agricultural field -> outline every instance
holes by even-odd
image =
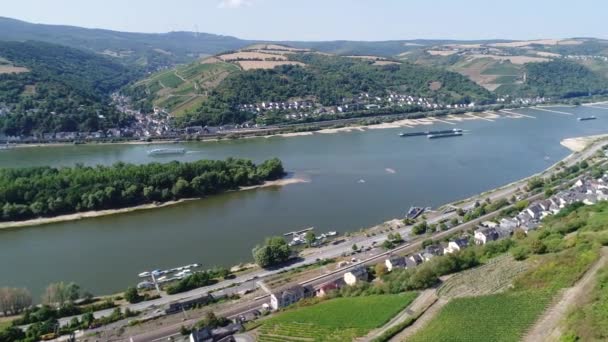
[[[283,65],[297,65],[304,66],[305,64],[300,62],[294,61],[239,61],[235,62],[244,70],[265,69],[272,69],[278,66]]]
[[[438,290],[438,296],[446,298],[467,297],[494,294],[507,290],[518,275],[526,271],[529,267],[525,261],[516,261],[511,257],[506,255],[492,259],[485,265],[459,273],[448,279]]]
[[[280,314],[265,321],[258,331],[258,341],[262,342],[267,341],[350,341],[359,336],[364,336],[371,330],[383,325],[412,302],[418,294],[411,292],[395,295],[381,295],[354,297],[338,298],[322,302],[314,305],[295,308]]]
[[[513,85],[517,83],[521,76],[522,72],[522,66],[513,64],[509,61],[503,61],[485,57],[477,58],[469,57],[450,66],[450,70],[460,73],[475,82],[489,90],[493,91],[504,85]]]
[[[506,293],[485,296],[453,299],[442,310],[435,319],[408,340],[412,342],[449,341],[483,342],[487,341],[504,342],[519,341],[528,327],[532,325],[544,310],[551,300],[551,295],[544,291],[526,291],[528,292]]]

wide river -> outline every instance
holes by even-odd
[[[206,266],[223,265],[228,266],[251,260],[251,249],[265,237],[312,226],[319,232],[334,230],[341,232],[358,230],[403,215],[410,206],[437,206],[497,187],[540,171],[568,155],[570,151],[560,145],[562,138],[608,133],[608,105],[604,108],[551,108],[571,115],[528,109],[514,111],[533,117],[464,121],[451,125],[443,123],[412,128],[395,128],[293,137],[260,138],[231,141],[182,144],[190,152],[176,158],[183,161],[244,157],[258,161],[277,156],[288,171],[311,182],[228,194],[165,208],[19,229],[0,231],[0,286],[28,287],[37,298],[49,282],[74,281],[92,293],[105,294],[136,284],[138,272],[158,268],[168,268],[197,262]],[[0,167],[16,167],[36,165],[70,166],[76,164],[111,164],[118,161],[141,163],[169,161],[177,157],[153,158],[145,153],[152,147],[143,145],[74,146],[13,149],[0,152]],[[424,137],[399,138],[398,132],[455,128],[464,128],[468,132],[461,137],[430,140]],[[576,117],[596,115],[598,120],[578,122]]]

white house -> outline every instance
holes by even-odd
[[[358,267],[351,270],[344,274],[344,280],[347,285],[353,285],[357,283],[359,281],[367,281],[368,279],[368,275],[367,271],[365,267]]]

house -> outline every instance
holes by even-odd
[[[463,249],[467,247],[468,245],[468,238],[464,237],[449,242],[447,247],[444,250],[444,254],[449,254],[454,253]]]
[[[345,282],[343,278],[340,278],[335,280],[324,283],[318,286],[315,290],[315,296],[319,297],[323,297],[327,295],[329,292],[333,291],[338,290],[344,286],[345,286]]]
[[[353,285],[360,281],[366,281],[368,280],[368,276],[367,269],[364,267],[360,266],[352,269],[346,273],[344,275],[344,280],[347,285]]]
[[[270,298],[271,296],[271,302],[270,304],[273,310],[277,310],[280,308],[286,307],[293,304],[297,302],[305,297],[305,288],[298,284],[292,285],[287,285],[272,292]]]
[[[428,261],[432,259],[434,257],[443,255],[443,248],[439,245],[428,245],[424,250],[422,254],[421,254],[424,261]]]
[[[406,261],[405,257],[401,256],[391,256],[385,260],[385,264],[389,272],[396,268],[405,268],[406,266]]]
[[[495,228],[483,228],[485,229],[480,229],[476,231],[474,236],[476,244],[481,245],[485,244],[488,242],[497,240],[499,238],[499,234]]]
[[[206,327],[199,329],[194,329],[189,337],[189,342],[225,342],[236,341],[232,335],[242,330],[242,325],[238,323],[233,323],[226,326],[213,329]]]
[[[542,207],[538,204],[535,204],[529,207],[525,210],[528,214],[528,215],[534,219],[540,219],[542,216],[544,211]]]
[[[417,265],[418,265],[424,262],[424,260],[420,253],[416,253],[418,254],[414,254],[408,257],[411,261]]]
[[[491,221],[485,221],[481,223],[481,226],[489,228],[496,228],[498,225],[498,223]]]

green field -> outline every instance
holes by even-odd
[[[482,71],[482,74],[487,75],[518,75],[522,68],[508,61],[497,61],[490,64],[486,69]]]
[[[418,294],[409,292],[397,295],[381,295],[358,297],[337,298],[314,305],[297,308],[278,315],[265,321],[259,330],[260,335],[258,341],[262,342],[267,341],[350,341],[359,336],[363,336],[373,329],[383,325],[412,302]]]
[[[173,71],[168,71],[155,77],[155,81],[156,80],[162,83],[165,87],[172,88],[176,88],[183,83],[183,80],[176,76]]]
[[[502,342],[519,341],[526,330],[538,318],[550,301],[551,296],[544,291],[528,291],[530,292],[506,293],[486,296],[454,299],[445,306],[436,318],[411,338],[407,341],[418,342],[436,341],[473,342],[478,341],[483,342],[487,341]]]

